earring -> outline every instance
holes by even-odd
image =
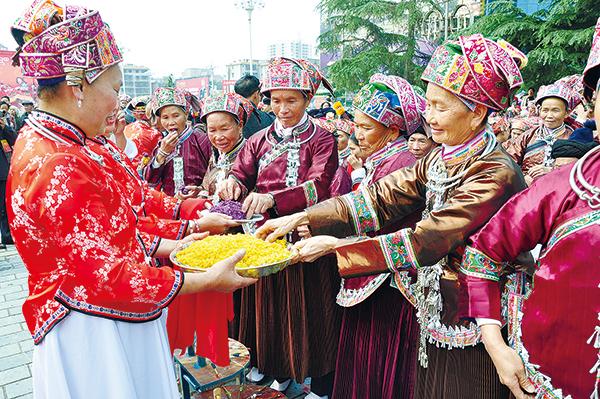
[[[80,108],[82,107],[82,99],[78,99],[77,102],[77,107]]]

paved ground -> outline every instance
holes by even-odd
[[[0,399],[23,399],[32,398],[31,359],[33,343],[24,321],[21,311],[21,306],[27,294],[27,274],[20,258],[14,246],[8,246],[7,250],[0,250]],[[298,399],[304,397],[303,387],[294,383],[287,391],[288,398]],[[263,384],[270,384],[271,380],[265,380]]]
[[[27,274],[14,246],[8,246],[7,250],[0,250],[0,399],[12,399],[16,398],[23,399],[32,397],[31,370],[30,366],[33,342],[25,324],[21,311],[21,306],[27,294]]]

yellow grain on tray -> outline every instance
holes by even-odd
[[[234,234],[232,235],[210,236],[202,240],[193,243],[176,254],[177,261],[183,264],[196,268],[208,268],[216,263],[233,255],[240,249],[245,249],[246,253],[243,259],[235,267],[242,268],[255,267],[280,262],[289,258],[292,254],[286,249],[287,243],[285,240],[279,240],[273,243],[268,243],[253,236],[244,234]]]

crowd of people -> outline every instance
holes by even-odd
[[[335,100],[333,87],[316,65],[302,59],[272,58],[262,79],[245,75],[235,84],[234,93],[213,94],[201,99],[182,89],[161,87],[150,96],[131,98],[121,93],[121,54],[111,30],[97,11],[78,6],[60,7],[50,0],[35,0],[12,26],[22,73],[39,81],[37,105],[27,104],[22,116],[0,118],[5,204],[0,225],[3,243],[14,242],[29,273],[29,293],[22,310],[34,341],[32,372],[35,398],[179,398],[172,352],[195,344],[195,352],[219,364],[228,362],[227,337],[237,339],[250,349],[252,356],[247,379],[284,393],[293,381],[311,380],[308,398],[362,399],[429,398],[598,398],[600,385],[599,283],[595,267],[600,240],[600,145],[595,121],[600,117],[600,101],[595,101],[600,75],[600,18],[596,28],[588,63],[582,73],[521,93],[527,56],[507,42],[473,34],[440,44],[421,77],[427,91],[398,76],[377,73],[358,91],[347,109]],[[239,276],[234,269],[244,250],[200,273],[186,273],[169,262],[169,254],[180,246],[213,235],[242,232],[270,241],[285,237],[291,245],[295,263],[279,273],[256,280]],[[248,217],[261,213],[265,222],[241,225],[227,216],[205,211],[220,201],[240,201]],[[314,99],[322,85],[331,97],[316,107]],[[0,110],[10,115],[9,101],[0,103]]]

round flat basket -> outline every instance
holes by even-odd
[[[236,272],[241,276],[245,277],[258,278],[263,277],[280,272],[290,265],[292,258],[291,256],[287,259],[274,263],[249,267],[236,267]],[[179,252],[188,247],[192,243],[188,243],[174,250],[169,257],[172,263],[178,266],[186,272],[201,273],[206,271],[208,269],[189,266],[178,261],[176,256]]]

